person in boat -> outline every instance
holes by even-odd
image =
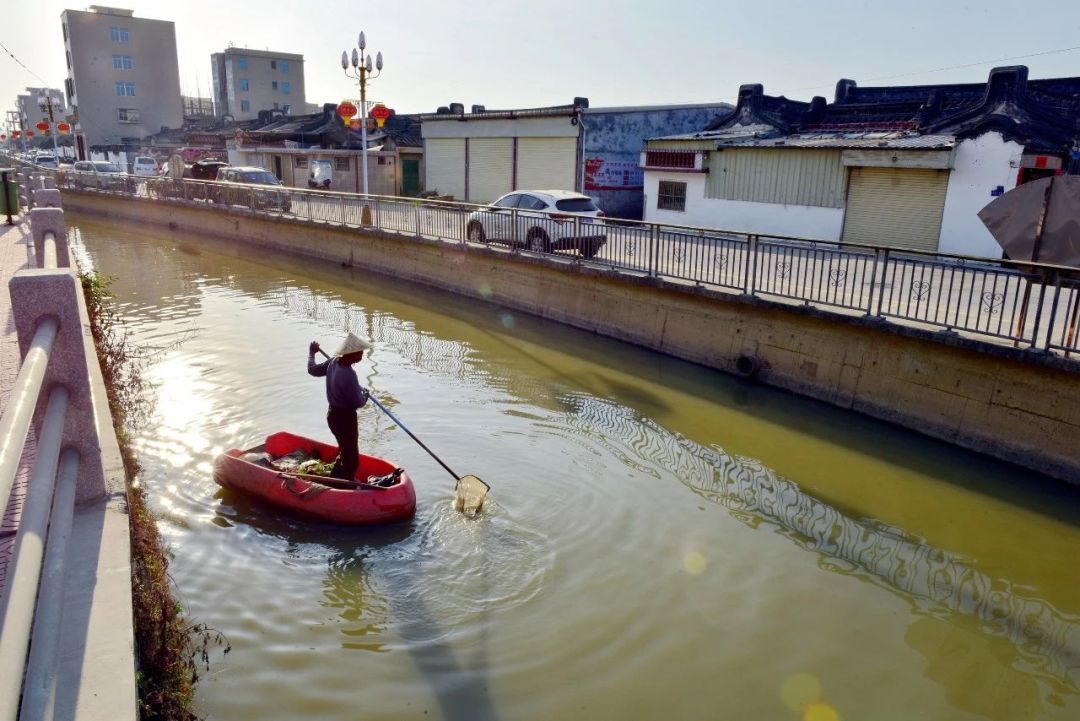
[[[358,433],[357,410],[365,405],[370,397],[367,390],[361,386],[353,366],[362,360],[364,352],[373,348],[370,344],[350,332],[332,358],[320,363],[315,362],[315,354],[321,350],[319,344],[313,340],[309,346],[308,373],[312,376],[326,378],[326,395],[328,404],[327,425],[337,441],[339,450],[331,476],[346,480],[354,480],[358,465]]]

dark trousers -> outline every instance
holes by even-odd
[[[352,410],[330,407],[327,414],[327,425],[337,441],[339,451],[331,475],[336,478],[347,480],[355,480],[355,476],[358,469],[358,427],[356,410]]]

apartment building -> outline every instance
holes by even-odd
[[[16,106],[26,128],[32,128],[41,121],[49,121],[49,106],[51,105],[54,122],[64,121],[67,111],[63,91],[53,88],[27,87],[24,93],[16,96]]]
[[[61,15],[68,72],[66,89],[75,121],[75,130],[81,136],[80,155],[94,147],[119,149],[136,145],[145,137],[159,132],[164,128],[179,128],[182,123],[182,106],[174,22],[134,17],[132,10],[91,5],[88,11],[65,10]]]
[[[257,118],[261,110],[279,110],[286,114],[303,114],[307,111],[302,55],[231,47],[222,52],[211,55],[215,110],[217,117],[229,116],[237,121]]]

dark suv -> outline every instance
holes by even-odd
[[[213,201],[228,204],[237,204],[259,209],[274,209],[286,212],[290,211],[291,204],[288,192],[282,188],[282,183],[269,171],[262,168],[241,166],[237,167],[230,166],[219,169],[217,177],[217,185],[214,189]],[[258,186],[272,186],[265,189]]]

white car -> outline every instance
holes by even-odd
[[[156,177],[158,174],[158,165],[155,159],[150,156],[136,156],[133,166],[133,175],[140,177]]]
[[[581,256],[588,258],[595,256],[606,242],[606,227],[603,220],[604,214],[590,197],[575,192],[560,190],[518,190],[502,196],[486,209],[470,212],[466,224],[467,239],[473,242],[505,242],[515,246],[520,245],[534,252],[552,252],[556,250],[577,250]]]
[[[45,153],[39,153],[34,156],[33,163],[36,165],[47,168],[58,169],[59,165],[57,159],[54,155]]]

